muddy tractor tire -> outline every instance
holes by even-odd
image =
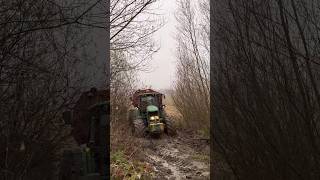
[[[176,130],[175,125],[172,119],[167,116],[165,119],[165,128],[164,132],[168,135],[171,136],[175,136],[177,135],[177,131]]]
[[[144,137],[144,136],[146,132],[146,128],[144,124],[142,119],[134,119],[133,121],[133,125],[132,130],[133,136],[138,137]]]

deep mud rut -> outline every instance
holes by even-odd
[[[176,179],[176,180],[193,179],[209,179],[210,174],[209,163],[209,142],[200,139],[196,137],[189,132],[179,132],[176,137],[170,137],[163,135],[159,138],[146,138],[140,139],[144,145],[143,149],[146,156],[146,161],[154,168],[155,174],[154,179],[167,179],[171,180]]]

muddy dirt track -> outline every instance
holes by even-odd
[[[138,139],[144,144],[143,149],[146,156],[146,160],[149,164],[153,166],[155,173],[154,179],[168,180],[174,180],[172,179],[180,180],[189,179],[202,180],[209,179],[210,174],[209,163],[209,143],[205,140],[198,138],[190,132],[183,131],[185,132],[180,131],[176,137],[169,137],[163,134],[161,138],[144,138]]]

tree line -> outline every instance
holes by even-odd
[[[210,93],[210,68],[209,64],[210,56],[210,41],[209,43],[210,27],[210,1],[206,0],[195,1],[185,0],[179,0],[177,3],[176,19],[178,23],[177,28],[176,42],[177,46],[176,51],[177,61],[176,80],[173,86],[174,89],[173,100],[176,107],[182,116],[182,124],[186,127],[191,127],[201,131],[209,138],[210,122],[210,103],[209,99]]]
[[[211,71],[212,83],[213,131],[214,147],[222,153],[237,179],[320,179],[320,158],[319,124],[320,112],[320,95],[319,24],[318,18],[320,14],[318,1],[294,0],[262,0],[258,1],[250,0],[229,0],[225,1],[215,0],[212,5],[212,61]]]

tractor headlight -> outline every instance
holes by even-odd
[[[155,120],[159,119],[159,116],[152,116],[151,115],[150,120]]]

